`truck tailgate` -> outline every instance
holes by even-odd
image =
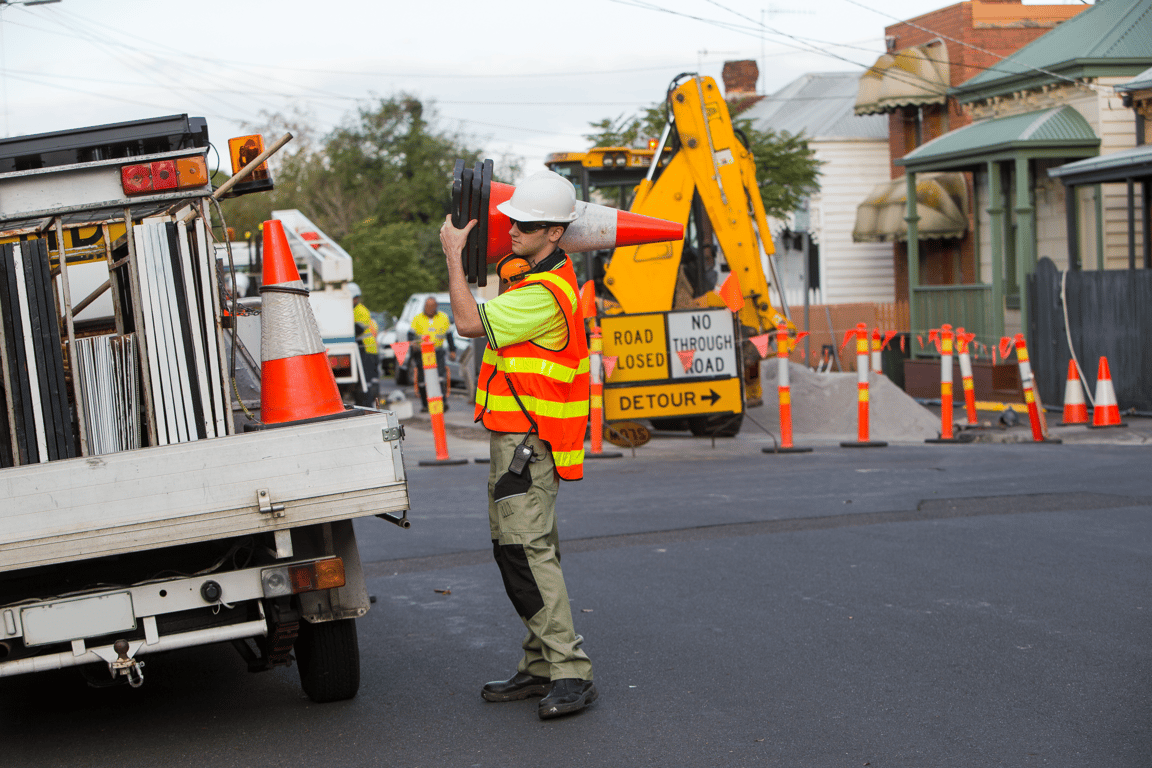
[[[396,417],[393,413],[364,411],[350,417],[186,443],[0,470],[0,571],[104,556],[409,509]]]

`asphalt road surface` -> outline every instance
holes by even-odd
[[[415,460],[432,454],[429,434],[411,428],[406,444],[414,526],[406,532],[372,517],[356,523],[375,607],[358,625],[363,677],[359,696],[342,704],[314,705],[301,694],[294,668],[250,676],[229,646],[150,657],[143,688],[89,689],[72,671],[0,681],[0,735],[4,765],[145,767],[220,766],[606,766],[1140,766],[1152,765],[1152,509],[1152,448],[1106,445],[904,445],[872,450],[821,448],[809,455],[765,456],[752,436],[722,441],[663,438],[636,457],[589,462],[586,481],[561,487],[560,521],[564,566],[578,630],[594,663],[600,701],[576,716],[541,723],[533,701],[490,705],[478,696],[481,684],[513,673],[522,633],[491,558],[484,493],[487,466],[418,467]],[[453,455],[484,456],[485,442],[452,440]]]

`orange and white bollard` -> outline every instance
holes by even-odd
[[[841,447],[884,447],[888,444],[883,441],[873,441],[869,439],[869,337],[867,325],[861,322],[855,328],[856,342],[858,382],[858,440],[841,442]],[[846,338],[851,335],[853,331],[849,331]]]
[[[789,365],[789,356],[791,345],[787,325],[779,324],[776,333],[776,351],[778,367],[778,395],[781,439],[779,446],[773,448],[763,447],[762,453],[806,453],[814,450],[809,447],[795,447],[793,442]],[[805,332],[799,332],[795,340],[797,342],[809,334]]]
[[[421,348],[425,387],[429,413],[431,418],[436,456],[436,460],[422,460],[418,462],[420,466],[455,465],[467,463],[467,459],[451,459],[448,452],[444,419],[444,403],[438,373],[436,358],[436,348],[432,335],[427,335],[422,338]]]
[[[1117,427],[1128,426],[1121,421],[1116,397],[1110,374],[1110,369],[1106,357],[1101,357],[1099,362],[1094,405],[1092,428],[1107,427]]]
[[[953,416],[953,330],[951,324],[943,324],[939,330],[933,328],[930,332],[930,340],[934,340],[938,336],[939,340],[941,359],[941,431],[938,438],[926,439],[925,443],[953,443],[962,442],[955,437],[952,420]]]
[[[965,402],[967,421],[966,428],[972,428],[979,426],[974,390],[973,371],[969,346],[975,339],[975,333],[966,333],[964,327],[957,327],[956,332],[956,349],[962,380],[962,386]]]
[[[1070,359],[1069,362],[1064,401],[1062,426],[1088,424],[1088,415],[1085,394],[1079,375],[1075,360]]]
[[[591,332],[589,345],[590,421],[590,451],[586,452],[585,457],[597,459],[618,458],[623,457],[621,452],[603,452],[603,434],[604,430],[603,413],[602,337],[599,326],[593,325]]]
[[[1034,387],[1034,379],[1030,365],[1025,336],[1022,334],[1015,334],[1014,342],[1006,337],[1001,340],[1001,356],[1006,358],[1008,349],[1006,345],[1014,343],[1016,352],[1023,393],[1029,416],[1033,439],[1033,443],[1058,443],[1063,442],[1056,438],[1049,438],[1047,434],[1046,423],[1039,409],[1038,401]]]
[[[872,367],[872,372],[878,375],[884,375],[882,364],[882,352],[896,335],[896,331],[892,330],[882,333],[879,328],[874,328],[872,335],[871,359]]]

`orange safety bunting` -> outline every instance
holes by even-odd
[[[614,355],[608,356],[603,356],[603,365],[606,379],[610,378],[618,362],[618,356]]]
[[[924,344],[922,335],[917,334],[917,338],[920,350],[924,350]]]
[[[884,339],[882,345],[882,349],[887,348],[888,345],[896,335],[897,331],[893,330],[889,330],[885,332]]]
[[[1009,352],[1013,344],[1013,340],[1006,336],[1001,338],[999,346],[1000,357],[1005,360],[1007,360]]]
[[[761,358],[763,359],[768,357],[768,349],[772,334],[766,333],[757,336],[751,337],[750,340],[757,350]]]
[[[695,350],[693,349],[689,349],[687,350],[681,350],[677,352],[683,366],[685,373],[691,372],[693,363]]]
[[[902,334],[900,337],[900,349],[902,354],[906,352],[905,341],[906,337]]]
[[[410,342],[405,341],[403,342],[396,342],[390,345],[395,355],[397,368],[403,367],[407,358],[407,354],[409,350]]]
[[[736,272],[730,272],[728,277],[724,282],[718,292],[718,294],[733,313],[739,312],[744,306],[745,300],[742,294],[738,276]]]
[[[842,352],[852,338],[853,339],[857,334],[857,329],[849,329],[845,334],[844,339],[839,348]]]

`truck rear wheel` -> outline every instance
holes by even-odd
[[[699,437],[735,437],[742,427],[743,413],[739,414],[723,414],[694,417],[688,419],[690,429],[693,435]]]
[[[355,619],[343,619],[329,622],[317,623],[301,621],[300,632],[295,644],[296,658],[302,687],[309,698],[318,703],[346,700],[355,696],[359,688],[360,674],[358,643]]]

